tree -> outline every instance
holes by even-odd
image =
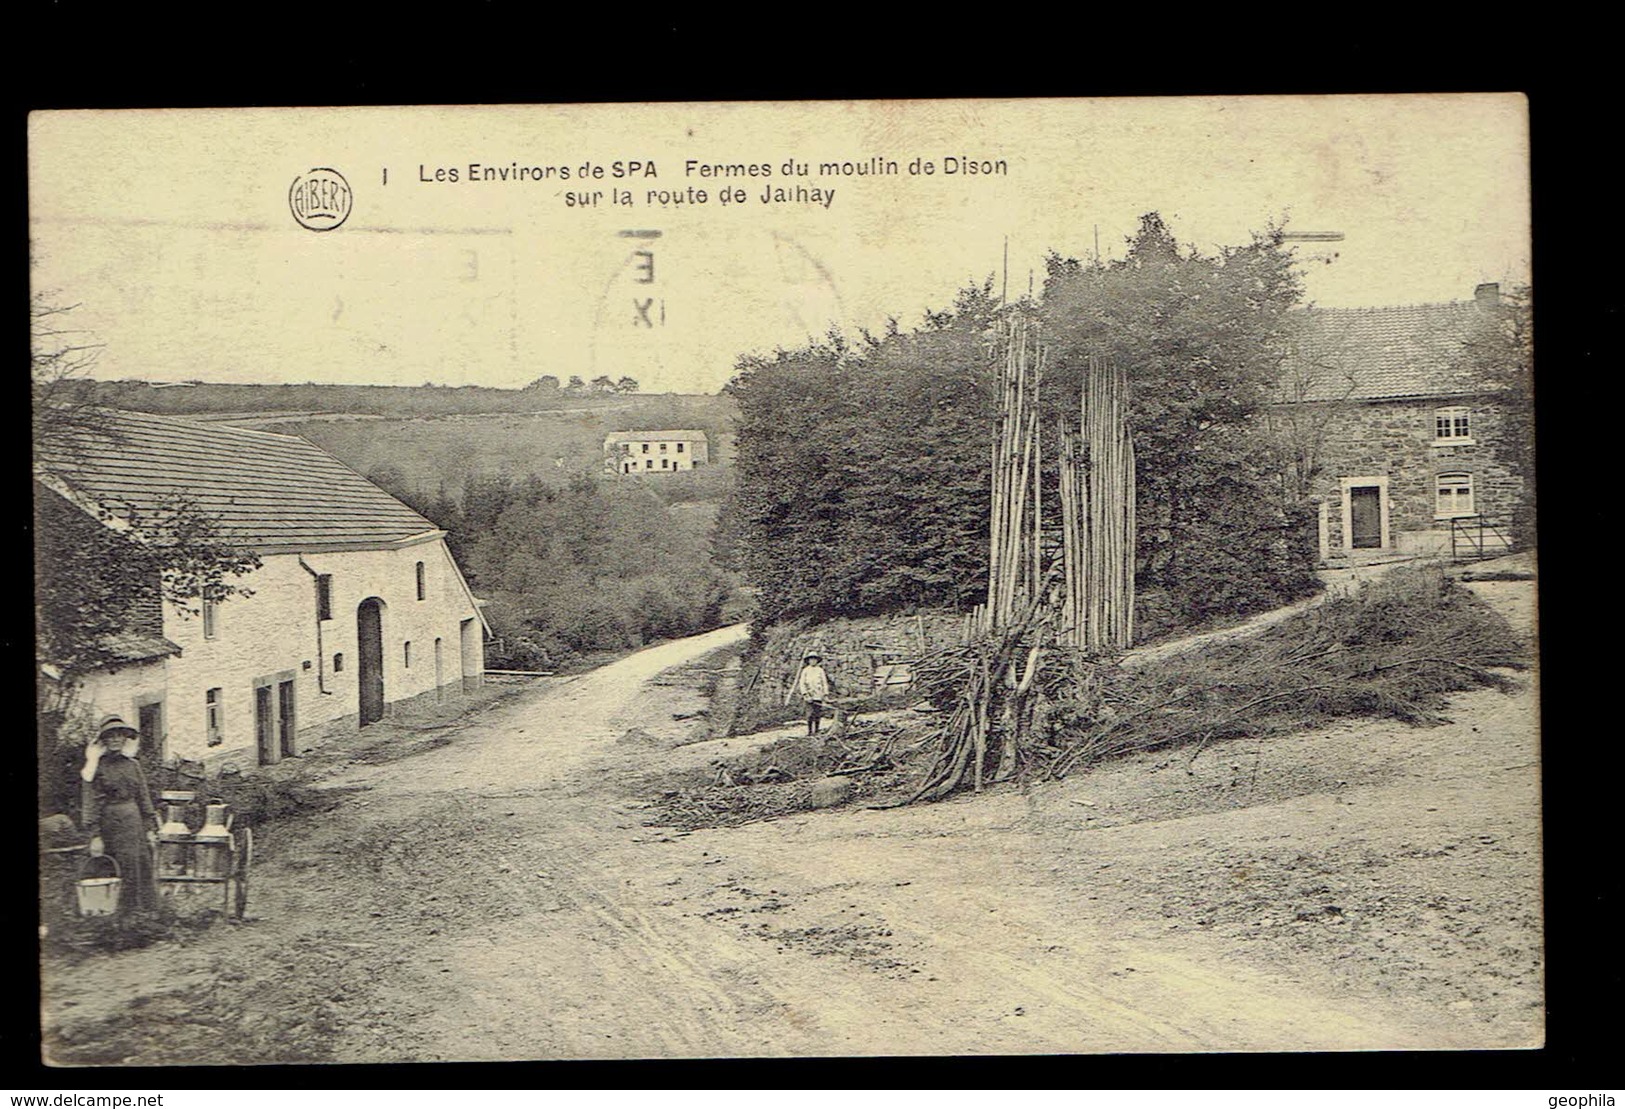
[[[854,343],[838,333],[794,351],[743,359],[728,390],[740,407],[734,491],[724,509],[718,548],[758,588],[764,620],[876,613],[929,605],[962,606],[982,597],[986,586],[990,451],[996,415],[991,323],[1017,310],[1038,316],[1049,355],[1042,396],[1044,441],[1051,444],[1057,422],[1077,427],[1080,384],[1091,355],[1105,355],[1128,371],[1138,474],[1140,582],[1161,592],[1180,622],[1272,604],[1311,589],[1314,552],[1304,506],[1284,503],[1260,416],[1280,369],[1298,286],[1292,258],[1274,231],[1210,255],[1182,247],[1154,212],[1145,216],[1122,261],[1088,263],[1052,256],[1041,301],[1002,306],[990,281],[961,291],[954,304],[907,333],[895,323]],[[1046,449],[1045,500],[1053,507],[1058,481],[1053,453]]]
[[[94,515],[43,486],[36,490],[36,648],[38,657],[66,674],[78,673],[117,657],[109,639],[130,632],[161,633],[161,604],[169,604],[195,617],[202,602],[214,603],[251,592],[231,579],[260,567],[256,554],[222,540],[216,521],[183,498],[169,498],[149,510],[99,508]]]
[[[591,391],[597,393],[612,393],[616,391],[615,382],[607,375],[600,375],[594,378],[590,384]]]
[[[1353,359],[1348,356],[1347,327],[1299,312],[1289,318],[1288,348],[1271,401],[1262,414],[1284,505],[1306,502],[1323,467],[1322,457],[1329,428],[1345,411],[1357,385]]]
[[[544,375],[530,382],[522,388],[525,392],[539,392],[554,393],[559,391],[560,387],[559,379],[553,375]]]
[[[107,422],[96,403],[95,384],[88,378],[101,353],[102,345],[90,340],[86,333],[67,326],[69,315],[78,305],[56,306],[37,294],[31,302],[31,389],[32,437],[35,461],[39,461],[41,447],[50,446],[61,452],[75,449],[87,433],[106,434]]]
[[[638,392],[639,388],[639,383],[636,379],[629,376],[622,376],[616,382],[614,387],[615,391],[624,394],[634,394]]]
[[[998,311],[990,282],[962,290],[951,309],[928,313],[922,327],[906,334],[892,324],[882,336],[866,335],[855,345],[837,331],[799,350],[742,359],[728,390],[740,407],[734,486],[719,523],[719,547],[760,591],[760,610],[765,620],[872,613],[911,607],[960,604],[985,588],[989,445],[993,400],[984,335]]]
[[[473,479],[465,487],[447,542],[475,585],[490,601],[487,613],[503,645],[492,657],[523,670],[564,663],[578,653],[638,646],[654,637],[691,634],[716,626],[732,583],[708,558],[706,518],[667,509],[654,489],[642,484],[601,482],[577,473],[562,488],[532,477],[517,481],[503,476]]]
[[[565,391],[571,393],[579,393],[585,390],[586,386],[582,378],[578,375],[571,375],[565,388]]]
[[[105,411],[94,404],[94,387],[88,377],[101,348],[62,325],[71,307],[54,307],[37,297],[32,304],[32,447],[38,484],[35,497],[36,653],[40,661],[67,675],[109,660],[109,637],[133,630],[161,630],[161,606],[166,603],[195,615],[199,602],[217,602],[248,591],[233,580],[261,565],[254,552],[231,546],[221,538],[216,520],[183,496],[170,496],[145,509],[101,502],[74,481],[75,468],[88,455],[117,445],[118,432]]]
[[[1487,308],[1488,321],[1465,342],[1458,361],[1485,392],[1493,396],[1500,418],[1500,431],[1494,438],[1492,448],[1495,458],[1522,481],[1522,494],[1513,512],[1513,537],[1519,546],[1534,545],[1536,531],[1535,413],[1532,292],[1526,284],[1501,293],[1494,305]]]
[[[1247,244],[1208,254],[1180,245],[1157,213],[1147,213],[1121,260],[1082,262],[1051,256],[1041,309],[1052,357],[1045,379],[1045,402],[1058,414],[1075,413],[1080,378],[1090,354],[1102,354],[1127,369],[1132,394],[1131,426],[1136,452],[1139,525],[1138,581],[1165,592],[1181,621],[1282,603],[1313,589],[1313,547],[1302,539],[1308,528],[1307,507],[1295,499],[1283,505],[1280,480],[1264,432],[1264,406],[1276,386],[1294,329],[1288,314],[1300,297],[1299,273],[1278,229],[1258,234]]]

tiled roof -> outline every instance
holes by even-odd
[[[1297,331],[1294,353],[1287,359],[1278,396],[1282,400],[1372,400],[1407,397],[1459,396],[1479,391],[1457,359],[1465,343],[1485,321],[1485,311],[1474,302],[1447,303],[1369,308],[1309,308],[1292,313]]]
[[[380,545],[435,530],[434,524],[312,444],[300,437],[133,412],[107,411],[108,435],[83,436],[77,458],[44,458],[43,468],[105,505],[150,510],[178,494],[217,520],[227,542],[263,551],[304,549],[329,544],[361,546]]]
[[[637,442],[678,441],[693,442],[706,440],[705,432],[698,430],[656,430],[654,431],[633,431],[612,433],[606,440],[610,442]]]

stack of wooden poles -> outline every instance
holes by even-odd
[[[1041,564],[1042,504],[1042,461],[1040,449],[1039,398],[1044,359],[1037,322],[1016,316],[1004,323],[1004,354],[1000,384],[1000,426],[992,445],[989,577],[986,601],[969,614],[963,639],[967,642],[1009,625],[1035,597],[1044,569]]]
[[[1127,381],[1125,371],[1091,355],[1080,396],[1080,435],[1061,428],[1060,491],[1064,572],[1062,639],[1065,644],[1093,653],[1127,649],[1133,642],[1134,579],[1136,538],[1135,457],[1127,416]]]
[[[979,791],[989,770],[995,782],[1014,775],[1028,730],[1042,709],[1043,692],[1035,684],[1047,648],[1057,646],[1091,653],[1126,648],[1132,643],[1135,538],[1134,455],[1129,431],[1126,374],[1103,359],[1091,356],[1080,397],[1080,430],[1058,427],[1061,550],[1046,569],[1044,555],[1043,461],[1039,416],[1045,355],[1037,322],[1016,314],[1003,323],[999,426],[992,448],[989,574],[986,600],[963,619],[962,646],[921,664],[925,685],[953,694],[939,757],[913,799],[944,796],[968,780]]]

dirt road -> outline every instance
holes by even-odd
[[[448,731],[443,746],[395,762],[341,767],[328,784],[358,791],[331,812],[276,824],[261,837],[250,923],[44,970],[46,1051],[60,1063],[462,1060],[632,1057],[1514,1046],[1541,1040],[1538,801],[1532,691],[1465,694],[1454,705],[1454,723],[1427,731],[1364,723],[1259,745],[1213,745],[1195,763],[1130,761],[1065,784],[893,811],[841,810],[685,835],[643,825],[656,777],[773,737],[698,742],[706,672],[726,664],[745,633],[738,627],[652,648],[579,678],[524,691]]]

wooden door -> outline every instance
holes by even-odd
[[[1354,487],[1350,491],[1351,547],[1356,548],[1380,548],[1382,544],[1381,509],[1381,491],[1379,487]]]
[[[362,602],[358,609],[358,657],[359,721],[363,726],[381,719],[383,715],[385,696],[381,613],[383,603],[375,597]]]
[[[271,686],[267,685],[255,686],[254,694],[255,710],[255,730],[259,761],[263,766],[279,761],[279,753],[275,736],[275,718]]]
[[[293,680],[283,680],[277,684],[277,723],[280,755],[284,757],[296,756],[296,705],[295,684]]]

